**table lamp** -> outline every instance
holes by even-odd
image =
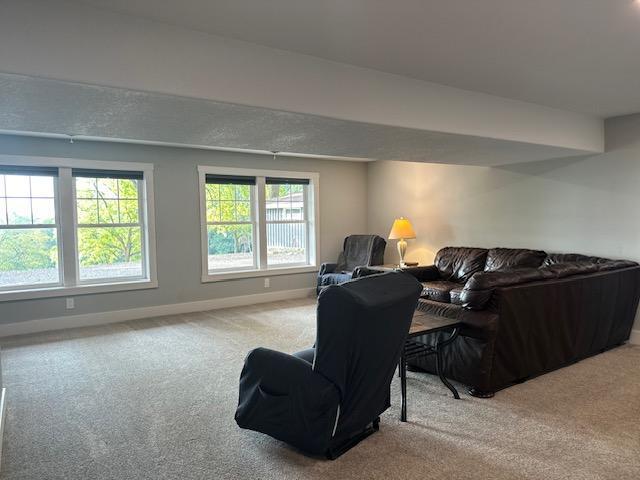
[[[416,238],[415,232],[409,220],[403,217],[399,217],[401,218],[395,219],[388,237],[391,240],[398,239],[397,247],[400,258],[400,267],[405,267],[404,256],[406,252],[407,244],[406,239],[412,239]]]

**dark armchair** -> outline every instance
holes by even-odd
[[[381,265],[384,261],[384,253],[386,245],[386,241],[381,237],[376,235],[350,235],[344,239],[343,249],[336,263],[323,263],[320,268],[317,280],[317,294],[323,288],[329,285],[342,283],[352,279],[353,270],[358,266],[375,265]]]
[[[319,296],[317,310],[317,329],[315,347],[295,354],[289,355],[264,348],[255,349],[247,356],[240,380],[239,402],[235,418],[240,427],[265,433],[290,444],[308,453],[335,458],[378,429],[379,415],[390,406],[390,386],[422,287],[411,275],[401,272],[389,272],[325,288]]]

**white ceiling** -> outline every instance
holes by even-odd
[[[640,1],[633,0],[300,0],[81,0],[87,3],[107,9],[269,46],[452,86],[574,111],[608,117],[640,111]]]

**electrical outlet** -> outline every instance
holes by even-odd
[[[269,279],[268,277],[264,279],[264,288],[270,288],[270,277]]]
[[[67,298],[66,299],[66,308],[69,309],[74,309],[75,307],[75,303],[74,298],[70,297],[69,297]]]

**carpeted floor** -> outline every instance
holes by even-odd
[[[382,417],[381,430],[335,462],[307,458],[284,444],[261,434],[240,430],[232,419],[237,400],[237,382],[246,351],[260,345],[291,352],[308,346],[313,342],[315,306],[310,299],[128,322],[120,324],[4,339],[2,356],[5,384],[8,390],[8,414],[3,446],[2,479],[155,479],[494,479],[640,479],[640,346],[625,346],[498,393],[492,400],[481,400],[464,395],[456,402],[435,377],[409,372],[409,423],[399,423],[399,385],[396,377],[393,386],[393,406]]]

